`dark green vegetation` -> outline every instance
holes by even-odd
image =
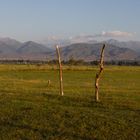
[[[64,67],[64,97],[59,97],[59,92],[58,71],[56,71],[56,66],[46,66],[24,65],[0,65],[0,139],[5,140],[17,139],[18,140],[40,140],[44,139],[53,140],[92,140],[96,139],[103,140],[123,140],[127,139],[132,140],[138,140],[140,137],[140,67],[106,67],[100,82],[100,102],[95,104],[94,97],[94,78],[97,71],[97,67]],[[48,80],[50,80],[52,84],[48,85]]]

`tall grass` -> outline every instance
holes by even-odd
[[[59,97],[59,83],[57,66],[41,65],[43,66],[31,65],[0,65],[0,135],[0,139],[18,139],[16,140],[23,139],[36,140],[41,139],[58,140],[62,140],[66,139],[71,140],[85,140],[87,139],[92,140],[96,139],[121,140],[129,139],[131,140],[140,138],[140,88],[139,84],[140,82],[140,67],[125,67],[111,66],[105,67],[105,70],[100,81],[100,89],[99,94],[100,102],[95,104],[94,97],[94,87],[95,75],[98,70],[98,67],[74,66],[65,66],[63,71],[64,89],[64,97]],[[48,80],[50,80],[52,84],[48,85]]]

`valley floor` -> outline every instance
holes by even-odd
[[[98,70],[98,67],[74,66],[65,66],[63,71],[64,91],[64,95],[62,98],[59,94],[59,81],[58,76],[59,74],[56,66],[40,65],[0,65],[0,139],[5,140],[19,139],[26,140],[44,140],[92,140],[96,139],[103,140],[138,140],[140,137],[140,67],[134,67],[124,66],[120,67],[116,66],[106,66],[100,81],[100,89],[99,94],[100,102],[96,103],[94,99],[94,87],[95,75]],[[48,80],[50,80],[50,84],[48,84]]]

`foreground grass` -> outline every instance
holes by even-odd
[[[92,140],[96,139],[107,140],[126,140],[124,139],[136,140],[140,138],[140,85],[139,87],[140,79],[140,67],[106,67],[100,82],[100,102],[95,104],[94,97],[94,77],[98,69],[95,67],[64,67],[64,97],[59,97],[59,92],[58,71],[56,70],[56,66],[51,66],[43,65],[45,66],[25,65],[0,65],[0,139],[4,140],[19,139],[39,140],[43,139],[56,140]],[[52,81],[50,85],[48,85],[48,80]]]

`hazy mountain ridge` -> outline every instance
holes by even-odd
[[[18,48],[22,43],[14,39],[8,38],[0,38],[0,42],[5,43],[5,44],[10,46],[14,48]]]
[[[28,41],[23,43],[17,41],[13,39],[7,38],[0,38],[0,59],[45,59],[45,53],[51,52],[51,49],[43,45],[32,41]]]
[[[109,44],[110,44],[123,48],[128,48],[133,50],[140,54],[140,42],[138,41],[129,41],[123,42],[125,41],[119,41],[112,39],[105,41]]]
[[[107,42],[105,43],[113,45],[123,48],[128,48],[138,52],[139,54],[140,52],[140,41],[120,41],[113,39],[109,39],[102,41],[103,40],[98,41],[100,40],[95,40],[95,36],[91,35],[81,35],[73,37],[63,39],[55,37],[55,40],[53,36],[53,38],[49,38],[42,42],[44,44],[47,46],[51,47],[57,44],[64,47],[64,46],[68,46],[72,44],[81,43],[95,44],[100,43]]]
[[[62,58],[67,60],[68,59],[72,57],[75,59],[82,59],[86,61],[98,60],[100,56],[100,52],[102,47],[102,43],[93,44],[81,43],[76,43],[78,44],[73,44],[69,46],[67,46],[63,48],[62,48],[61,52],[62,56]],[[137,59],[138,56],[136,52],[130,49],[126,48],[121,48],[113,45],[107,44],[106,43],[105,54],[105,59],[106,61],[113,60],[133,60]]]
[[[20,47],[21,43],[21,42],[18,41],[13,39],[7,38],[0,38],[0,53],[8,54],[9,53],[15,53],[16,49],[18,49]]]
[[[51,59],[56,59],[56,54],[55,50],[51,49],[50,47],[46,47],[46,46],[39,43],[33,42],[34,41],[29,41],[22,43],[13,39],[7,38],[0,38],[0,59],[38,59],[42,60]],[[140,42],[137,41],[121,42],[111,39],[113,40],[109,40],[105,41],[107,45],[105,46],[107,46],[105,50],[105,60],[140,60]],[[85,42],[71,44],[61,48],[61,52],[62,58],[63,60],[67,60],[71,58],[78,59],[82,59],[86,61],[91,61],[99,59],[100,52],[103,42],[97,42],[94,40],[87,40],[90,42],[84,43]],[[129,49],[133,47],[133,49]]]
[[[21,54],[30,54],[41,53],[50,52],[51,50],[51,49],[44,46],[44,45],[31,41],[29,41],[24,43],[15,51]]]

